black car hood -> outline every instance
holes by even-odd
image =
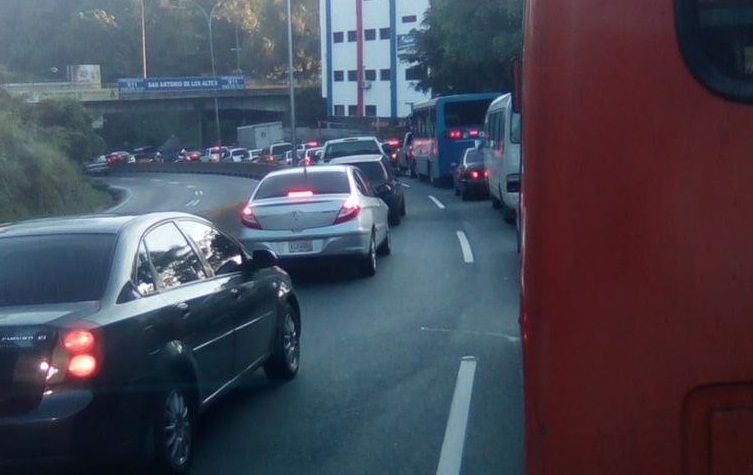
[[[48,325],[57,323],[60,324],[70,320],[76,320],[88,316],[100,309],[100,302],[96,301],[94,302],[82,302],[58,304],[0,307],[0,327],[9,326],[25,326]]]

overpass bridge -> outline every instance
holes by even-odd
[[[165,90],[154,91],[150,90],[125,92],[119,87],[93,88],[89,85],[82,85],[74,83],[25,83],[23,84],[5,84],[1,86],[10,93],[25,98],[27,102],[35,103],[43,100],[65,98],[78,100],[95,115],[126,113],[177,111],[210,111],[214,109],[214,99],[217,98],[219,110],[260,111],[278,113],[287,113],[289,106],[288,85],[246,84],[242,89],[224,90]]]

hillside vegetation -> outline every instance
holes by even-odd
[[[96,211],[108,205],[110,201],[109,195],[81,173],[81,165],[102,149],[102,140],[92,132],[90,118],[78,103],[70,101],[51,101],[31,106],[0,91],[0,223],[33,217],[51,216]]]

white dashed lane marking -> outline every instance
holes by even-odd
[[[474,256],[469,242],[466,235],[463,231],[457,231],[457,236],[460,243],[461,249],[463,255],[463,259],[465,263],[474,263]]]
[[[436,474],[441,475],[459,475],[461,470],[468,418],[470,409],[473,386],[477,362],[474,356],[464,356],[461,361],[445,433]]]
[[[440,209],[444,209],[446,208],[444,204],[443,204],[435,197],[431,195],[429,195],[428,198],[432,201],[433,201],[436,206]]]

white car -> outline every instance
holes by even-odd
[[[353,259],[363,276],[372,276],[376,273],[377,255],[388,255],[391,251],[391,236],[388,221],[388,206],[379,198],[369,182],[355,166],[333,165],[332,166],[288,168],[270,173],[262,179],[242,212],[241,219],[243,227],[238,239],[250,250],[259,249],[271,250],[284,262],[307,260],[322,258]]]
[[[229,157],[226,161],[238,162],[251,160],[251,155],[249,151],[245,148],[233,148],[229,150]]]
[[[331,159],[355,155],[368,155],[375,154],[386,155],[378,139],[373,136],[361,136],[359,137],[353,137],[330,140],[324,143],[322,154],[322,163],[328,163]]]

